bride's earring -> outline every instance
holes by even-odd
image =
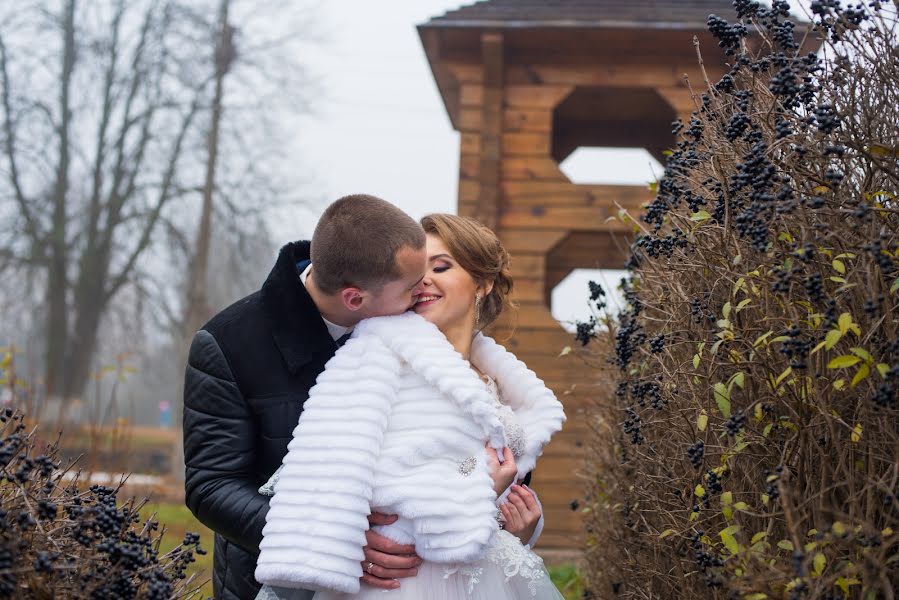
[[[482,296],[480,292],[476,292],[475,304],[476,320],[475,324],[476,328],[479,324],[480,318],[480,305]]]

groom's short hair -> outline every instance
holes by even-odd
[[[424,231],[417,222],[397,207],[377,197],[361,194],[344,196],[331,204],[324,212],[313,234],[311,244],[312,276],[318,288],[327,294],[334,294],[347,287],[357,287],[378,292],[385,283],[398,278],[402,275],[396,261],[396,253],[404,247],[419,249],[424,248],[426,240]]]

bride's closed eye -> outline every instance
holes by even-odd
[[[434,267],[433,270],[436,273],[442,273],[450,269],[452,267],[448,266],[437,266],[439,267]]]

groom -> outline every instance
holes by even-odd
[[[213,586],[216,600],[245,600],[254,598],[260,587],[253,577],[269,500],[257,491],[280,465],[308,394],[325,365],[358,322],[369,317],[404,313],[415,302],[426,268],[425,235],[418,223],[396,207],[373,196],[355,195],[338,199],[324,212],[310,242],[292,242],[281,249],[277,262],[260,290],[220,312],[196,334],[191,347],[186,371],[183,418],[186,504],[199,520],[215,532]],[[398,586],[396,579],[413,576],[421,563],[412,546],[399,545],[369,530],[364,551],[366,568],[362,581],[388,590]],[[374,514],[369,519],[372,524],[388,524],[397,518]]]

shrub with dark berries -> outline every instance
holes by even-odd
[[[899,18],[893,3],[814,0],[810,5],[813,23],[795,22],[785,1],[733,0],[738,23],[709,15],[708,28],[728,57],[719,81],[691,81],[697,110],[674,125],[676,141],[632,245],[622,288],[627,304],[608,329],[580,335],[605,366],[610,393],[595,405],[586,518],[588,535],[586,580],[593,597],[607,597],[612,585],[624,585],[621,597],[723,599],[801,598],[817,600],[891,597],[899,587],[899,496],[896,479],[899,449]]]
[[[164,556],[159,556],[159,544],[162,533],[154,520],[142,522],[139,513],[141,505],[133,500],[119,502],[116,489],[97,485],[82,489],[77,479],[63,479],[69,468],[60,468],[58,446],[50,446],[44,454],[34,456],[34,433],[27,433],[22,415],[6,408],[0,415],[0,568],[0,598],[89,600],[120,600],[135,599],[164,600],[199,597],[199,583],[186,574],[195,554],[204,554],[198,535],[188,534],[180,545]]]

